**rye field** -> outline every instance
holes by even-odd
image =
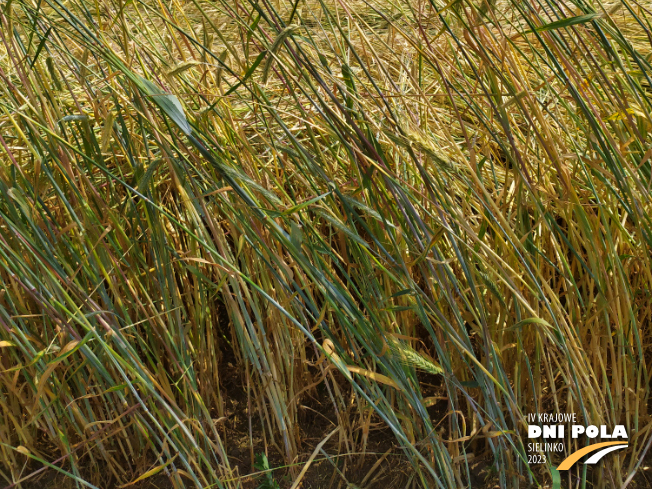
[[[652,398],[652,5],[642,0],[0,0],[0,488],[417,489],[652,488]],[[565,453],[531,451],[528,429],[530,413],[574,413],[582,425],[624,426],[628,446],[592,465],[579,463],[566,471],[555,469],[566,455],[593,441],[564,434]]]

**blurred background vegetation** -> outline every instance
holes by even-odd
[[[622,487],[632,482],[649,449],[652,303],[652,134],[652,12],[647,2],[584,0],[3,0],[0,4],[0,486],[36,488],[46,475],[58,474],[73,487],[136,487],[154,479],[173,487],[329,487],[308,481],[317,463],[328,465],[331,487],[371,487],[380,472],[403,466],[400,487],[529,487],[547,484],[560,455],[548,454],[548,464],[528,465],[525,431],[527,412],[570,412],[587,424],[626,425],[630,446],[597,468],[579,465],[563,478],[564,487]],[[582,440],[568,440],[568,450],[580,448]]]

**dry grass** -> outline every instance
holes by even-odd
[[[603,467],[574,474],[582,487],[618,487],[632,479],[650,442],[649,389],[652,280],[651,11],[637,2],[401,1],[170,1],[7,0],[0,5],[0,476],[9,485],[28,480],[39,467],[65,474],[80,486],[107,487],[167,474],[174,487],[241,487],[241,473],[229,461],[225,422],[231,403],[227,383],[242,383],[241,411],[251,443],[256,436],[294,478],[314,447],[302,430],[300,409],[310,397],[324,400],[335,415],[340,453],[365,453],[371,424],[379,423],[391,430],[422,487],[459,488],[471,481],[471,451],[486,453],[495,467],[498,487],[527,487],[550,480],[546,466],[528,467],[522,434],[527,412],[564,411],[593,424],[625,424],[631,447]],[[447,398],[443,409],[428,410],[438,396]]]

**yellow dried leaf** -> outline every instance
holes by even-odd
[[[71,351],[79,344],[79,340],[74,340],[65,345],[64,347],[59,354],[59,358],[65,355]]]
[[[16,450],[22,454],[28,456],[30,455],[30,451],[25,447],[21,445],[17,447]]]
[[[155,475],[169,465],[176,459],[177,455],[176,455],[164,464],[158,466],[146,472],[133,481],[127,484],[118,487],[123,488],[130,486],[150,477]]]
[[[350,372],[359,374],[377,382],[393,387],[400,390],[399,386],[391,379],[385,375],[370,371],[359,367],[347,365],[347,368]]]

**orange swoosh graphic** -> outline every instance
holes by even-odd
[[[616,445],[627,445],[627,443],[622,442],[606,442],[594,444],[588,446],[574,452],[567,457],[557,468],[557,470],[567,470],[571,468],[579,459],[588,454],[606,447]]]

